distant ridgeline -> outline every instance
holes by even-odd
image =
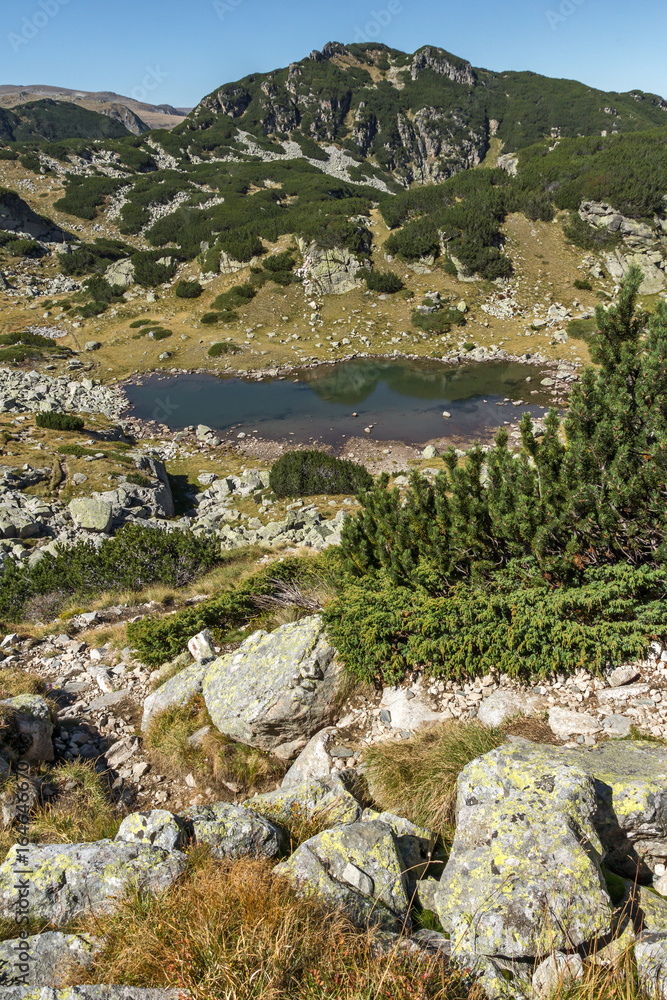
[[[406,259],[443,256],[448,269],[495,279],[511,271],[498,228],[509,211],[523,211],[529,218],[550,220],[557,209],[577,210],[583,199],[607,200],[626,216],[640,218],[663,217],[667,158],[667,105],[661,97],[636,91],[622,94],[601,92],[574,81],[552,79],[528,72],[495,73],[478,68],[440,49],[426,46],[412,56],[377,44],[343,46],[331,43],[290,67],[228,83],[208,96],[173,131],[155,130],[142,136],[63,134],[57,144],[29,140],[14,127],[6,138],[26,140],[0,149],[2,158],[20,156],[23,164],[36,170],[56,169],[67,176],[66,194],[55,207],[80,218],[93,219],[122,187],[119,227],[126,236],[143,233],[153,247],[177,249],[190,260],[204,251],[205,270],[217,270],[221,252],[243,263],[264,252],[263,243],[289,233],[325,248],[342,247],[363,258],[371,242],[363,218],[376,203],[392,231],[385,250]],[[73,154],[91,165],[85,173],[70,172]],[[588,227],[574,214],[570,234],[577,239],[577,226]],[[26,109],[55,102],[42,101],[7,114],[26,115]],[[70,106],[68,113],[93,114]]]

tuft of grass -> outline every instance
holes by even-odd
[[[82,924],[81,928],[105,938],[105,947],[88,969],[78,969],[69,977],[72,983],[120,984],[181,989],[192,1000],[385,1000],[481,1000],[481,992],[466,985],[464,977],[436,960],[397,952],[379,954],[373,934],[356,931],[343,914],[320,907],[311,899],[300,899],[286,881],[273,875],[272,864],[264,860],[213,861],[204,851],[191,852],[185,875],[165,892],[151,898],[136,890],[129,891],[114,913]]]
[[[285,765],[276,758],[257,749],[234,742],[215,729],[201,695],[195,695],[186,705],[172,707],[156,715],[152,720],[145,737],[145,745],[163,770],[167,770],[177,778],[192,772],[209,782],[214,782],[237,794],[249,795],[273,785],[285,773]],[[196,747],[188,742],[189,737],[206,725],[212,728]]]
[[[43,783],[51,787],[55,793],[49,801],[43,796],[36,799],[31,810],[28,837],[31,843],[74,843],[89,842],[114,837],[121,822],[121,818],[106,789],[103,777],[95,771],[93,761],[71,761],[55,766],[42,776]],[[16,842],[16,830],[12,825],[0,830],[0,858],[4,859],[9,848]],[[11,797],[15,784],[15,778],[11,777],[4,784],[3,798]]]
[[[454,833],[457,778],[464,767],[474,759],[498,747],[506,740],[501,730],[488,728],[476,721],[463,723],[446,722],[423,728],[411,738],[397,742],[383,741],[368,748],[364,754],[365,772],[372,796],[382,809],[397,813],[430,830],[441,837],[445,843],[450,842]]]
[[[0,667],[0,700],[26,694],[43,694],[46,688],[45,682],[38,676],[15,666]]]

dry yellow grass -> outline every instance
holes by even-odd
[[[320,908],[311,900],[298,899],[287,883],[272,874],[272,865],[264,860],[218,861],[193,851],[186,874],[168,891],[152,899],[130,891],[114,915],[82,924],[81,928],[105,937],[106,948],[89,969],[71,973],[70,984],[101,983],[180,988],[192,1000],[377,1000],[481,1000],[481,993],[467,989],[461,976],[436,962],[398,954],[379,955],[372,935],[357,932],[343,915]]]

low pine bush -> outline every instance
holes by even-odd
[[[404,288],[404,284],[401,278],[393,272],[389,271],[385,272],[376,271],[372,271],[366,274],[366,282],[368,289],[380,293],[393,294],[399,292]]]
[[[42,413],[38,413],[36,417],[36,426],[61,431],[82,431],[84,427],[84,419],[71,414],[50,411]]]
[[[208,355],[211,357],[218,357],[226,355],[238,353],[241,349],[237,344],[230,342],[219,342],[211,345],[208,351]]]
[[[198,298],[203,292],[203,286],[197,281],[180,280],[176,285],[174,290],[177,297],[185,299],[191,299]]]
[[[5,563],[0,590],[0,621],[19,621],[25,605],[35,596],[57,592],[63,594],[63,602],[72,596],[98,594],[104,591],[137,591],[155,582],[176,587],[184,585],[214,566],[220,559],[219,544],[213,539],[205,539],[186,531],[169,531],[130,524],[122,528],[117,535],[103,542],[99,548],[91,542],[83,541],[71,547],[58,547],[56,554],[48,553],[33,567],[20,566],[10,559]]]
[[[340,459],[323,452],[314,450],[289,452],[282,456],[273,464],[270,474],[270,487],[279,497],[310,496],[317,494],[356,494],[371,488],[373,481],[366,468],[348,460]]]

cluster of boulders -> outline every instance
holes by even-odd
[[[55,377],[35,371],[26,372],[19,369],[0,368],[0,411],[13,413],[34,412],[47,412],[102,413],[112,419],[117,419],[127,406],[127,398],[123,392],[111,386],[106,386],[93,379],[72,380],[66,376]]]
[[[114,841],[12,848],[0,869],[0,914],[11,918],[19,906],[14,874],[18,860],[32,871],[27,905],[30,915],[55,929],[30,939],[32,985],[53,985],[53,968],[73,957],[85,962],[102,944],[91,937],[65,933],[72,918],[110,910],[125,882],[132,880],[152,892],[167,887],[182,873],[188,847],[204,843],[220,859],[256,855],[283,860],[275,869],[305,895],[343,909],[359,928],[375,927],[381,949],[398,948],[446,960],[474,973],[489,996],[514,996],[525,990],[545,998],[562,977],[581,978],[585,961],[606,965],[632,944],[639,977],[651,988],[667,994],[667,863],[667,750],[659,743],[625,739],[640,707],[661,718],[662,689],[667,687],[667,653],[655,648],[649,661],[596,678],[584,672],[527,689],[507,679],[483,678],[461,686],[415,677],[406,685],[387,689],[366,707],[341,709],[336,699],[341,668],[318,614],[267,632],[254,632],[234,651],[220,653],[210,632],[192,636],[187,653],[153,674],[132,660],[129,649],[114,666],[112,650],[91,649],[65,635],[50,641],[56,656],[45,655],[45,643],[32,640],[21,657],[19,636],[9,636],[1,643],[9,665],[41,667],[64,678],[50,693],[80,699],[63,708],[55,733],[51,714],[40,695],[5,701],[14,718],[15,752],[36,760],[95,756],[116,775],[145,777],[150,765],[140,765],[140,743],[130,727],[117,725],[103,741],[76,727],[63,743],[61,718],[107,719],[125,698],[144,704],[143,730],[158,713],[202,695],[216,730],[231,739],[278,756],[292,765],[276,789],[236,802],[201,801],[168,807],[155,785],[156,805],[125,816]],[[455,839],[447,861],[436,853],[434,834],[399,815],[367,808],[365,796],[382,796],[371,786],[362,794],[364,769],[359,747],[384,738],[405,739],[424,725],[458,717],[496,726],[520,713],[542,716],[554,735],[553,745],[516,736],[464,767],[458,782]],[[290,827],[295,820],[320,827],[287,858]],[[0,975],[10,976],[11,942],[0,949]],[[419,930],[422,909],[441,930]],[[151,693],[149,683],[164,672],[169,678]],[[101,614],[93,611],[81,625],[93,625]],[[6,821],[13,819],[9,802],[3,803]],[[592,698],[597,699],[598,715],[591,715]]]

